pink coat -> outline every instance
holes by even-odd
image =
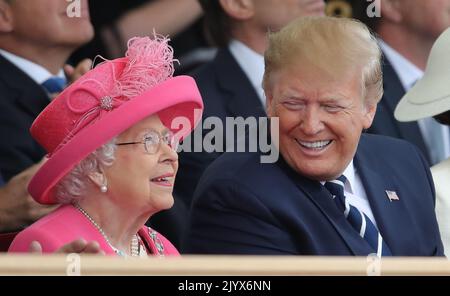
[[[108,255],[115,255],[114,251],[99,231],[81,212],[71,205],[63,205],[53,212],[39,220],[19,233],[15,238],[9,248],[9,252],[28,252],[31,242],[35,240],[40,242],[44,253],[52,253],[64,245],[78,239],[82,238],[88,241],[97,241],[100,245],[101,249]],[[138,233],[141,238],[151,250],[153,254],[158,255],[157,244],[163,245],[162,255],[178,256],[179,252],[165,237],[153,230],[145,226],[143,226]]]

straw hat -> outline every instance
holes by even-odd
[[[394,115],[397,120],[402,121],[412,121],[428,117],[431,117],[444,112],[450,109],[450,27],[440,35],[433,46],[428,61],[425,73],[422,79],[415,84],[403,97],[396,107]]]

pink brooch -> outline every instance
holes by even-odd
[[[100,99],[100,108],[107,111],[111,111],[113,108],[113,101],[112,97],[108,96],[105,96]]]

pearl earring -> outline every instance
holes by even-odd
[[[100,190],[102,193],[106,193],[107,191],[107,186],[106,185],[102,185],[100,188]]]

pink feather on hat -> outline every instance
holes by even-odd
[[[172,47],[168,45],[169,39],[160,35],[154,34],[154,40],[147,37],[136,37],[129,40],[128,45],[128,51],[125,53],[128,60],[127,64],[120,77],[116,82],[116,86],[111,95],[115,97],[133,98],[149,89],[173,76],[174,72],[173,62],[178,60],[173,60],[173,51]]]

